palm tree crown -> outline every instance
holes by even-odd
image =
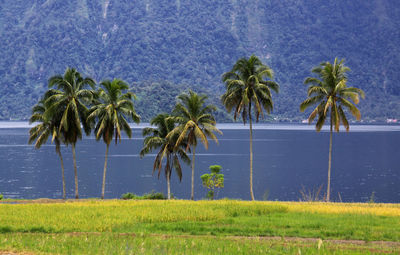
[[[339,127],[342,123],[348,132],[349,128],[349,124],[343,108],[347,109],[358,120],[360,120],[361,116],[360,112],[354,104],[359,104],[359,97],[365,98],[364,92],[360,89],[352,87],[347,87],[347,72],[351,70],[345,65],[343,59],[339,61],[336,57],[333,65],[329,62],[323,62],[323,63],[311,70],[319,77],[307,77],[304,83],[309,86],[307,92],[308,98],[301,103],[300,108],[302,112],[309,107],[313,105],[318,104],[316,108],[310,113],[308,120],[310,124],[318,114],[318,119],[316,125],[316,130],[320,131],[325,122],[325,121],[330,111],[330,120],[336,131],[339,132]],[[354,101],[353,105],[349,100]]]
[[[216,122],[211,112],[216,110],[216,107],[212,105],[205,105],[206,95],[200,95],[190,90],[188,94],[184,93],[178,96],[179,103],[174,107],[173,114],[174,118],[178,125],[171,133],[171,135],[177,133],[178,131],[179,135],[176,145],[179,145],[187,137],[187,146],[197,146],[197,138],[201,138],[200,139],[206,149],[208,149],[208,137],[217,142],[218,144],[218,140],[213,131],[222,134],[215,126]]]
[[[51,94],[45,102],[50,105],[45,114],[46,117],[53,116],[56,111],[63,111],[59,128],[62,133],[63,133],[68,144],[75,144],[78,139],[82,139],[82,132],[81,125],[83,126],[86,133],[90,134],[90,128],[86,121],[88,110],[87,105],[91,103],[93,97],[92,90],[86,89],[87,85],[93,89],[95,85],[94,79],[88,78],[82,78],[81,74],[72,68],[67,68],[64,76],[58,75],[51,77],[48,86],[51,88],[56,87],[56,89],[51,89],[46,93]]]
[[[139,123],[140,117],[135,111],[133,101],[132,101],[136,96],[131,92],[123,93],[123,90],[129,89],[129,86],[123,81],[119,79],[115,79],[112,81],[107,80],[100,83],[102,87],[97,92],[94,106],[90,109],[90,113],[88,117],[88,121],[91,122],[96,118],[98,119],[94,130],[97,141],[102,137],[105,143],[109,145],[113,137],[115,137],[115,144],[121,139],[121,129],[131,138],[132,132],[127,119],[132,119],[135,123]]]
[[[279,91],[279,85],[275,82],[264,79],[266,78],[273,79],[273,71],[267,66],[262,63],[256,56],[252,55],[249,59],[242,58],[237,61],[230,72],[223,73],[222,80],[226,86],[226,91],[222,96],[222,102],[228,111],[231,112],[234,108],[234,119],[241,113],[243,121],[245,124],[248,117],[251,118],[251,109],[254,104],[254,113],[258,122],[259,116],[263,116],[263,108],[269,113],[273,110],[273,104],[271,90],[275,91],[277,94]]]

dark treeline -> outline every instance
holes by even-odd
[[[218,1],[196,1],[173,0],[169,1],[141,0],[125,1],[103,0],[83,1],[23,0],[5,0],[0,3],[0,32],[2,60],[0,64],[0,119],[29,119],[30,109],[47,89],[47,79],[71,66],[97,81],[119,77],[129,84],[136,83],[135,90],[139,97],[136,109],[142,116],[142,121],[147,123],[156,112],[171,111],[171,104],[164,98],[172,98],[189,87],[210,95],[209,100],[222,111],[215,116],[218,121],[232,121],[231,117],[223,113],[219,98],[224,92],[221,74],[232,67],[238,58],[255,54],[275,71],[275,79],[282,87],[274,101],[276,106],[270,118],[281,120],[304,120],[308,114],[299,114],[298,107],[306,90],[303,81],[312,67],[335,56],[346,58],[346,62],[352,69],[349,85],[360,87],[369,95],[369,100],[360,103],[360,109],[363,113],[363,120],[394,118],[400,119],[400,91],[397,82],[400,78],[397,70],[400,65],[400,10],[397,0],[314,1],[302,0],[277,1],[224,0]],[[158,94],[160,84],[177,89],[165,89],[161,103],[141,97],[141,93]]]

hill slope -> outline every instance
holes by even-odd
[[[333,61],[334,57],[345,58],[351,70],[349,84],[364,89],[368,97],[360,105],[364,120],[394,118],[400,118],[400,90],[397,83],[400,79],[398,68],[400,64],[400,8],[396,0],[344,1],[291,0],[287,1],[249,0],[175,0],[171,1],[139,0],[122,1],[108,0],[75,0],[67,1],[45,0],[4,0],[0,5],[0,32],[2,60],[0,64],[0,119],[23,119],[29,116],[31,107],[45,90],[49,76],[61,73],[69,66],[77,68],[80,72],[91,76],[97,80],[118,77],[142,89],[157,93],[152,84],[161,80],[177,84],[183,90],[188,86],[209,92],[215,102],[224,89],[220,79],[222,73],[228,71],[239,57],[256,54],[275,71],[276,79],[281,84],[281,93],[274,96],[275,105],[274,116],[283,119],[304,119],[307,115],[298,112],[298,105],[305,97],[304,78],[310,75],[311,68],[323,61]],[[165,110],[154,100],[148,100],[145,105],[153,104],[154,112]]]

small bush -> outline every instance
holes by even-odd
[[[129,193],[122,194],[122,197],[121,198],[125,200],[130,199],[136,199],[137,196],[135,194],[131,193],[127,192]]]
[[[152,191],[151,193],[145,194],[143,196],[144,199],[149,199],[162,200],[166,199],[166,198],[163,193],[159,192],[156,192]]]
[[[123,194],[121,198],[125,200],[129,199],[142,200],[165,200],[166,198],[164,194],[160,192],[156,192],[152,191],[152,192],[144,194],[145,195],[139,196],[133,193],[127,193]]]
[[[3,195],[1,193],[0,195],[0,200],[4,199],[3,198]]]

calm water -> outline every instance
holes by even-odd
[[[308,190],[324,185],[323,191],[325,192],[328,161],[329,134],[326,130],[317,134],[311,125],[257,125],[254,132],[254,190],[256,198],[260,200],[268,193],[268,200],[299,200],[302,187]],[[400,126],[352,126],[349,133],[342,132],[333,134],[332,193],[334,199],[348,202],[355,201],[366,202],[374,191],[376,202],[400,202]],[[53,145],[49,144],[38,150],[27,144],[29,128],[25,123],[0,123],[0,193],[9,198],[37,198],[44,197],[61,198],[61,175],[60,162]],[[217,196],[249,200],[249,127],[238,124],[232,125],[219,125],[225,135],[219,137],[220,145],[210,142],[209,150],[205,151],[202,145],[197,148],[195,185],[195,199],[205,198],[206,189],[201,186],[200,176],[208,171],[208,165],[219,164],[223,166],[222,172],[225,176],[225,186]],[[110,146],[106,190],[106,198],[119,198],[123,193],[132,192],[139,194],[154,191],[166,192],[166,183],[163,175],[158,179],[152,172],[154,154],[141,159],[138,154],[142,145],[141,129],[135,126],[133,139],[123,139],[120,144]],[[93,137],[84,139],[77,144],[77,154],[80,197],[99,197],[101,189],[102,173],[104,161],[105,145],[101,142],[96,142]],[[173,173],[171,187],[173,194],[179,198],[190,198],[190,166],[185,166],[181,184]],[[67,194],[71,199],[74,195],[74,180],[71,147],[63,147],[62,151],[66,170]]]

